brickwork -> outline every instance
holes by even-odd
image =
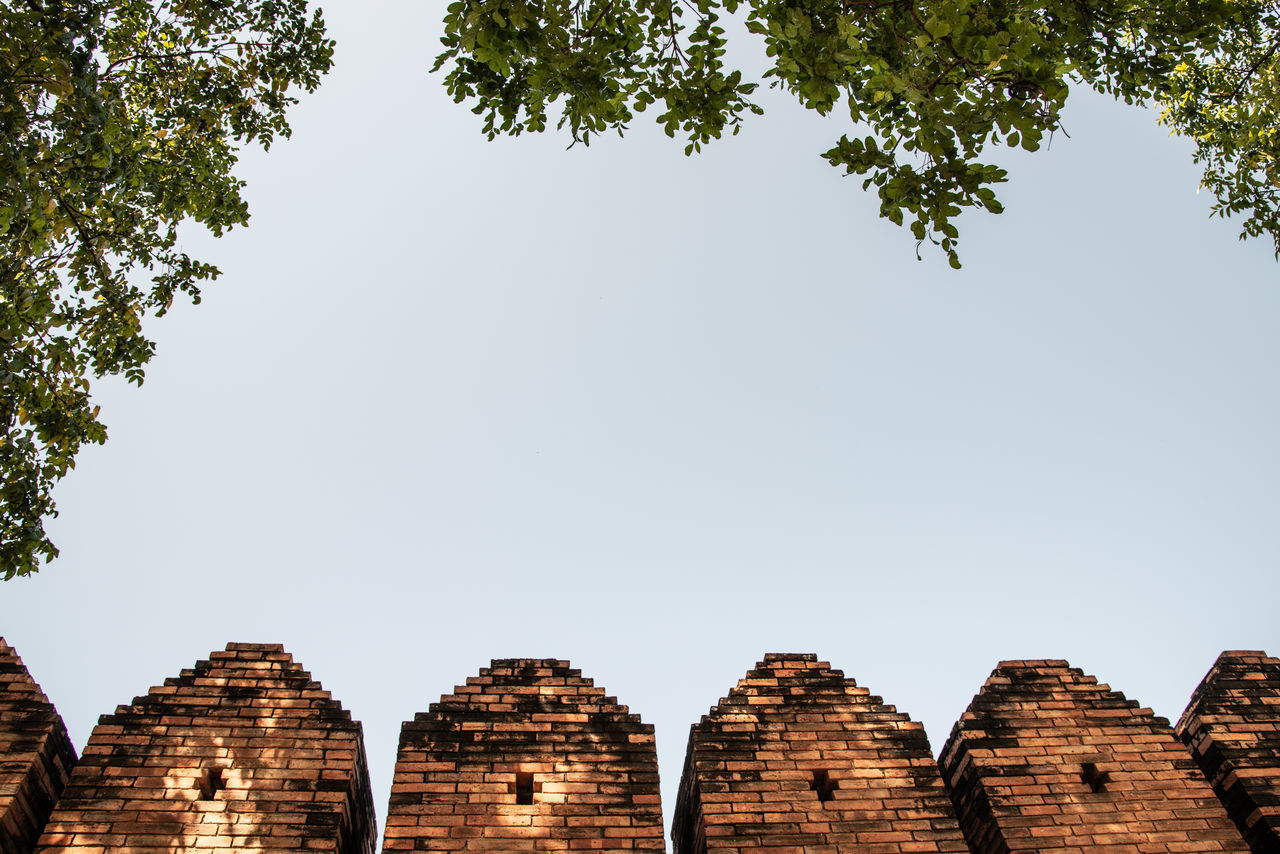
[[[0,854],[30,854],[55,802],[65,786],[76,756],[62,721],[55,709],[29,674],[13,648],[0,637]]]
[[[974,698],[934,764],[923,727],[812,655],[768,655],[691,729],[672,830],[675,854],[905,854],[919,852],[990,854],[1114,852],[1121,854],[1280,854],[1280,661],[1261,652],[1229,651],[1218,657],[1175,729],[1153,713],[1061,660],[1003,661]],[[376,830],[360,725],[277,645],[232,644],[100,720],[78,763],[60,718],[11,647],[0,637],[0,854],[149,854],[206,849],[374,854]],[[541,659],[496,660],[402,728],[383,851],[622,852],[664,851],[654,730],[564,661]]]
[[[1111,852],[1155,854],[1166,852],[1247,852],[1242,839],[1209,786],[1165,720],[1060,660],[1001,662],[952,731],[939,763],[974,854],[1007,854],[1011,852]]]
[[[1259,651],[1230,651],[1222,653],[1197,689],[1175,730],[1187,745],[1255,854],[1280,854],[1280,660]]]
[[[403,725],[385,832],[383,851],[663,851],[662,824],[654,731],[564,661],[527,659],[498,660]]]
[[[101,717],[40,840],[40,854],[103,854],[120,851],[136,854],[213,849],[279,850],[372,854],[377,840],[360,725],[277,645],[232,644],[112,714]]]
[[[778,854],[897,854],[901,852],[967,852],[965,844],[922,726],[812,655],[768,655],[692,729],[672,830],[675,854],[738,854],[745,851]]]

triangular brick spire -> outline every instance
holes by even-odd
[[[15,650],[0,637],[0,852],[7,854],[30,854],[77,759],[60,716],[28,672]]]
[[[1160,854],[1164,852],[1246,852],[1243,840],[1166,720],[1061,660],[1001,661],[955,727],[939,761],[973,854],[1057,851],[1100,851],[1128,854]]]
[[[675,854],[716,854],[720,852],[968,852],[922,726],[808,653],[767,655],[691,732],[672,832]]]
[[[232,644],[111,714],[101,717],[40,841],[39,852],[159,854],[179,850],[245,848],[260,851],[281,850],[373,854],[377,836],[360,725],[278,645]]]
[[[663,841],[654,730],[566,662],[548,659],[501,659],[403,725],[382,851],[663,851]]]
[[[1223,651],[1195,692],[1175,730],[1188,747],[1255,854],[1277,854],[1280,850],[1280,660],[1260,651]]]

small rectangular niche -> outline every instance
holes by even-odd
[[[1096,763],[1086,761],[1081,768],[1081,781],[1090,787],[1092,793],[1104,793],[1107,789],[1107,785],[1111,782],[1109,772],[1100,769]]]
[[[511,785],[511,791],[515,796],[515,804],[520,805],[533,805],[533,795],[541,790],[541,785],[534,780],[533,772],[517,772],[515,780]]]
[[[205,769],[196,780],[197,786],[200,792],[199,800],[213,800],[218,792],[225,788],[225,783],[223,777],[223,769],[218,767]]]
[[[830,777],[829,773],[825,770],[816,770],[812,772],[812,779],[810,785],[810,789],[816,793],[820,803],[826,803],[832,800],[838,783]]]

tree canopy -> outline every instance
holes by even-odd
[[[165,314],[180,293],[198,302],[200,284],[217,276],[217,268],[185,254],[177,245],[179,226],[197,222],[216,234],[247,221],[249,214],[232,171],[239,144],[253,141],[265,147],[290,132],[285,116],[296,88],[312,91],[331,64],[332,47],[319,14],[299,0],[0,0],[0,386],[0,475],[0,568],[6,578],[34,571],[58,553],[44,530],[44,520],[56,513],[51,488],[72,466],[81,444],[102,442],[107,434],[90,395],[92,378],[119,374],[139,384],[155,347],[142,331],[143,318]]]
[[[636,114],[653,106],[668,136],[683,135],[689,154],[731,129],[736,135],[746,114],[762,112],[750,97],[758,84],[725,63],[727,36],[721,18],[743,11],[745,28],[763,38],[771,66],[763,76],[821,114],[844,111],[852,126],[823,156],[844,172],[865,176],[863,187],[878,193],[881,216],[910,228],[918,242],[932,241],[959,267],[957,217],[965,207],[1002,211],[994,187],[1007,179],[1006,170],[984,159],[987,148],[1005,146],[1036,150],[1059,128],[1070,87],[1084,85],[1132,103],[1159,102],[1169,127],[1194,139],[1205,169],[1203,185],[1216,194],[1218,214],[1246,216],[1243,236],[1270,234],[1280,256],[1280,224],[1277,115],[1280,110],[1280,8],[1274,0],[741,0],[456,0],[446,9],[444,51],[435,60],[455,101],[471,103],[489,136],[545,130],[553,103],[574,142],[588,143],[594,134],[626,128]]]

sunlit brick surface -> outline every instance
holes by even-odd
[[[385,833],[383,851],[659,851],[664,850],[654,730],[563,661],[530,659],[499,659],[403,726]]]
[[[1059,660],[1001,662],[958,722],[942,754],[941,767],[974,854],[1002,854],[1006,852],[1117,852],[1124,854],[1179,852],[1247,852],[1236,828],[1166,720]]]
[[[110,715],[102,716],[40,841],[39,851],[49,854],[104,854],[121,851],[137,854],[195,850],[302,851],[369,854],[375,849],[376,835],[360,725],[277,645],[232,644]]]
[[[75,754],[62,721],[55,709],[32,679],[14,649],[0,637],[0,851],[4,854],[29,854],[67,780],[75,760]]]
[[[1222,654],[1197,689],[1176,728],[1255,853],[1276,854],[1280,851],[1280,660],[1259,651],[1229,651]]]
[[[675,854],[766,852],[773,854],[898,854],[902,852],[967,852],[922,726],[812,655],[768,655],[699,723],[692,727],[672,832]]]

